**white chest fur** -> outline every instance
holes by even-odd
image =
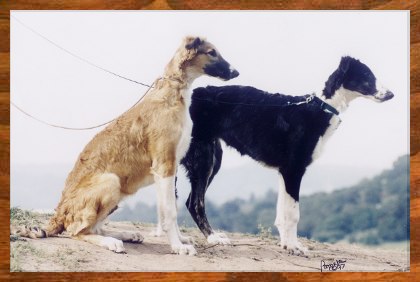
[[[189,113],[189,109],[191,101],[191,97],[186,97],[188,94],[185,95],[186,110],[184,114],[184,119],[182,131],[179,143],[178,144],[176,153],[177,161],[178,162],[184,157],[189,148],[191,140],[192,126],[193,126],[191,118]]]
[[[326,142],[332,135],[338,127],[339,126],[341,122],[340,118],[336,115],[334,115],[330,120],[330,124],[323,136],[320,136],[313,152],[312,157],[312,161],[313,161],[318,158],[321,154],[324,146]]]

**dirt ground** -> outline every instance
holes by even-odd
[[[124,243],[126,254],[118,254],[88,243],[63,237],[54,237],[43,239],[34,239],[11,237],[11,271],[180,271],[304,271],[319,272],[322,264],[331,264],[341,259],[340,268],[335,271],[409,271],[409,252],[402,250],[379,250],[351,244],[326,244],[303,238],[298,239],[310,250],[307,257],[290,255],[277,244],[277,239],[273,237],[234,233],[227,233],[233,244],[229,246],[207,244],[202,234],[195,228],[182,228],[183,233],[193,237],[198,254],[194,256],[185,256],[172,254],[166,236],[154,237],[149,234],[153,229],[153,225],[128,222],[109,222],[106,227],[111,229],[140,231],[145,238],[142,244]]]

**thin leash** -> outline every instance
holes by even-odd
[[[12,15],[9,16],[21,25],[36,35],[57,48],[71,56],[89,65],[105,72],[114,76],[149,88],[147,90],[135,104],[130,107],[127,111],[131,109],[139,103],[153,87],[154,83],[150,85],[131,79],[116,73],[100,66],[72,52],[58,44],[32,28],[27,25]],[[12,101],[11,100],[11,105],[25,115],[41,123],[52,127],[64,129],[69,130],[89,130],[101,127],[111,123],[117,119],[118,117],[103,123],[93,126],[85,127],[81,128],[77,127],[71,127],[54,124],[43,120],[29,113],[19,106]]]
[[[244,106],[261,107],[271,107],[282,108],[290,106],[295,106],[304,104],[308,104],[316,100],[314,98],[318,98],[320,102],[319,106],[320,106],[321,110],[335,115],[339,115],[339,113],[337,109],[317,97],[315,93],[311,93],[313,94],[308,94],[301,97],[305,98],[305,99],[299,102],[292,103],[289,101],[286,103],[281,105],[277,104],[272,104],[250,103],[245,103],[233,102],[223,101],[215,99],[216,100],[204,99],[198,98],[193,96],[192,99],[193,100],[203,101],[211,103],[223,104],[232,105]]]
[[[111,120],[108,121],[98,125],[87,127],[80,127],[82,128],[76,127],[69,127],[55,124],[47,122],[41,119],[30,114],[18,106],[13,102],[11,100],[11,105],[15,107],[18,110],[27,116],[41,123],[55,128],[59,128],[69,130],[75,130],[79,131],[84,130],[89,130],[101,127],[111,123],[118,119],[119,115]],[[153,86],[155,83],[154,81],[149,87],[145,93],[136,101],[136,103],[131,106],[126,112],[130,110],[135,107],[138,103],[140,103],[150,90]],[[156,81],[160,79],[162,78],[158,78]]]
[[[202,101],[211,102],[219,104],[237,105],[244,106],[249,106],[268,107],[282,107],[296,105],[307,104],[312,101],[315,96],[315,94],[308,94],[304,101],[296,102],[297,103],[292,103],[288,101],[287,103],[283,105],[274,104],[270,104],[250,103],[246,103],[232,102],[217,100],[202,99],[193,96],[192,99]]]
[[[12,18],[21,25],[39,37],[43,39],[51,44],[57,48],[77,59],[89,65],[105,72],[112,75],[125,80],[150,88],[152,86],[126,77],[111,71],[92,62],[72,52],[53,41],[48,38],[42,34],[30,27],[12,15],[9,16]]]

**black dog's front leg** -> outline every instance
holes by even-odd
[[[285,173],[279,175],[279,186],[277,206],[277,214],[275,224],[279,231],[281,240],[280,243],[283,248],[288,250],[291,254],[302,255],[308,251],[298,240],[297,233],[297,226],[300,218],[299,203],[299,196],[300,184],[303,174],[304,173]]]

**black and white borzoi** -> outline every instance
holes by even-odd
[[[303,254],[307,250],[297,241],[297,226],[299,219],[299,193],[301,180],[308,165],[318,157],[325,142],[340,124],[339,114],[346,110],[350,101],[358,97],[364,97],[381,103],[394,97],[391,92],[380,86],[371,70],[364,64],[357,60],[348,56],[342,58],[338,68],[329,76],[320,98],[314,95],[296,96],[268,93],[252,87],[242,86],[233,86],[197,88],[193,93],[190,112],[193,123],[192,138],[189,150],[181,162],[187,172],[192,189],[186,204],[191,215],[209,243],[230,244],[229,239],[222,233],[215,233],[207,220],[205,209],[205,192],[220,168],[222,157],[220,139],[243,155],[247,155],[259,162],[278,171],[280,178],[275,224],[279,230],[282,247],[295,254]]]

